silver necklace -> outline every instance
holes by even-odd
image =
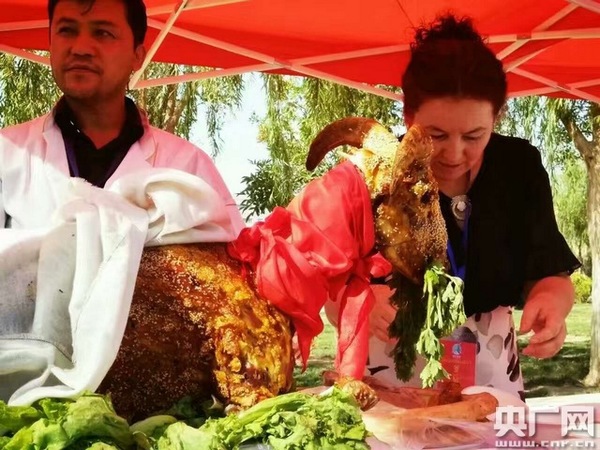
[[[470,201],[467,195],[458,195],[451,198],[451,210],[453,214],[457,221],[464,222],[470,208]]]

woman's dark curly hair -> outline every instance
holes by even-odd
[[[411,45],[411,58],[402,79],[402,87],[404,95],[404,110],[407,115],[413,115],[424,102],[430,99],[443,97],[466,98],[491,101],[496,115],[506,102],[507,90],[506,76],[502,64],[474,28],[470,18],[459,19],[449,14],[440,17],[430,26],[417,28],[414,41]]]

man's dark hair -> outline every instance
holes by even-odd
[[[127,21],[132,31],[134,39],[134,47],[136,47],[144,42],[147,29],[147,21],[146,8],[143,0],[121,0],[124,4],[126,8]],[[52,23],[55,9],[60,0],[48,0],[48,15],[50,23]],[[82,5],[87,5],[88,10],[92,8],[96,0],[75,0]]]

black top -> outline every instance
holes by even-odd
[[[97,187],[103,187],[122,161],[132,145],[143,136],[144,130],[138,110],[133,101],[125,97],[126,116],[124,124],[119,135],[104,146],[98,149],[87,135],[81,132],[73,112],[63,97],[59,101],[55,109],[54,119],[60,129],[68,151],[69,146],[74,150],[76,167],[69,166],[71,176],[77,176],[86,180]]]
[[[468,193],[471,203],[471,213],[468,224],[464,302],[467,316],[480,312],[488,312],[501,305],[514,306],[520,303],[525,282],[564,272],[570,273],[580,266],[559,230],[555,218],[548,176],[542,164],[539,151],[525,140],[493,134],[485,150],[481,168]],[[465,255],[461,250],[461,232],[450,210],[450,199],[440,193],[440,203],[457,262],[464,261]]]

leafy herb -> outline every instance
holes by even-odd
[[[425,322],[427,305],[423,298],[423,288],[414,284],[395,271],[388,285],[395,290],[390,300],[397,308],[396,316],[388,331],[390,336],[399,339],[393,351],[396,373],[399,380],[407,381],[412,378],[417,357],[416,344]]]
[[[344,450],[366,450],[370,447],[365,441],[368,434],[356,401],[352,396],[335,387],[318,396],[297,392],[289,393],[265,400],[240,413],[218,418],[213,417],[222,411],[222,404],[212,401],[198,408],[188,399],[184,399],[165,414],[148,418],[131,426],[115,413],[109,398],[93,394],[85,394],[76,400],[62,399],[44,399],[30,407],[11,407],[0,401],[0,450],[228,450],[239,449],[243,444],[262,443],[274,450],[315,450],[319,449]],[[202,426],[193,425],[197,419],[206,420]],[[205,414],[200,418],[196,414]]]
[[[391,300],[399,309],[390,328],[390,336],[399,338],[394,351],[396,372],[399,379],[407,381],[412,377],[418,353],[426,359],[426,364],[420,375],[424,387],[432,387],[435,382],[449,376],[440,363],[444,351],[440,339],[452,333],[454,329],[466,321],[462,295],[463,285],[462,279],[448,275],[440,264],[432,264],[425,272],[422,292],[418,292],[417,287],[398,274],[393,277],[390,286],[397,289]]]
[[[274,450],[315,450],[319,449],[354,450],[367,450],[369,447],[365,440],[368,434],[362,419],[360,411],[353,397],[337,388],[333,388],[325,393],[318,396],[297,392],[282,395],[265,400],[243,412],[218,419],[211,419],[198,429],[186,426],[179,422],[168,427],[163,436],[157,443],[158,450],[175,448],[185,450],[213,450],[238,449],[243,443],[264,443]]]

